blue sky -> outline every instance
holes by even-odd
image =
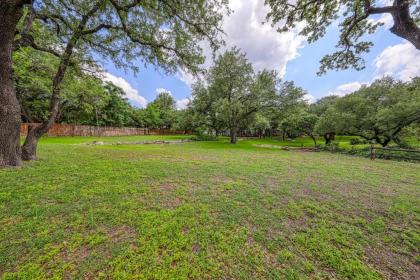
[[[325,55],[333,52],[339,36],[338,28],[335,24],[329,28],[326,36],[313,44],[307,44],[305,40],[295,32],[290,32],[286,34],[279,34],[269,25],[261,25],[266,13],[266,9],[263,4],[264,0],[231,0],[230,6],[235,11],[230,17],[226,18],[223,26],[226,33],[225,40],[227,44],[226,48],[236,46],[246,52],[249,60],[258,71],[264,68],[277,70],[284,80],[292,80],[308,92],[308,99],[313,100],[331,94],[343,95],[358,89],[362,83],[370,83],[376,76],[391,75],[399,79],[406,80],[412,77],[420,75],[420,52],[404,40],[394,35],[388,30],[392,23],[392,18],[388,15],[378,16],[372,20],[381,20],[386,24],[375,33],[367,37],[375,44],[370,53],[364,55],[366,62],[366,68],[361,71],[350,70],[342,71],[331,71],[320,77],[316,75],[319,65],[319,60]],[[190,86],[191,80],[179,73],[167,75],[162,71],[153,67],[142,67],[137,75],[116,68],[110,63],[103,66],[108,73],[108,79],[122,87],[125,91],[132,104],[141,107],[154,100],[157,91],[168,90],[178,102],[179,107],[185,106],[187,99],[191,94]],[[206,67],[212,64],[209,58],[206,63]]]

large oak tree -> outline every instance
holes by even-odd
[[[112,61],[118,66],[138,70],[134,62],[154,65],[168,72],[174,72],[180,68],[194,72],[198,71],[204,60],[201,49],[198,43],[206,39],[214,50],[222,43],[219,39],[222,12],[226,7],[226,0],[186,1],[164,0],[160,1],[146,0],[98,0],[94,1],[56,0],[35,1],[25,18],[23,26],[15,42],[15,47],[30,46],[41,51],[46,51],[59,58],[59,63],[52,82],[49,116],[40,125],[30,130],[22,148],[22,159],[27,160],[35,159],[37,143],[40,137],[47,132],[55,121],[59,110],[61,85],[74,55],[78,53],[90,54],[90,59],[101,57]],[[9,113],[2,119],[10,129],[8,133],[1,133],[0,142],[7,142],[8,148],[0,149],[0,158],[8,158],[11,150],[19,150],[19,134],[20,114],[16,100],[16,95],[11,84],[7,90],[9,94],[4,94],[2,88],[2,97],[7,95],[7,102],[0,103],[0,111],[4,112],[7,104]],[[36,20],[42,22],[44,26],[58,37],[59,43],[55,45],[43,45],[43,41],[32,34],[31,27]],[[11,52],[17,22],[20,17],[14,16],[15,24],[2,29],[13,29],[8,38],[10,43],[8,51]],[[1,161],[1,165],[19,165],[19,157],[17,151],[13,161]],[[11,70],[2,75],[2,79],[11,76]],[[22,14],[22,2],[19,7]],[[10,54],[9,63],[11,68]]]

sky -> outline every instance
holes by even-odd
[[[368,84],[378,78],[388,75],[406,81],[413,77],[420,76],[420,52],[407,41],[392,34],[389,29],[392,25],[392,18],[389,14],[379,16],[369,19],[385,23],[375,34],[368,35],[367,39],[374,43],[371,51],[363,56],[366,62],[366,68],[360,72],[352,69],[344,71],[330,71],[321,77],[316,75],[320,65],[319,61],[324,55],[332,53],[338,40],[339,34],[337,23],[330,25],[325,37],[312,44],[308,44],[304,37],[300,36],[296,30],[285,33],[279,33],[269,24],[263,24],[268,9],[264,5],[264,0],[231,0],[229,5],[233,12],[230,16],[225,18],[223,25],[226,45],[222,50],[236,46],[246,53],[248,59],[253,65],[256,71],[264,69],[277,70],[282,80],[291,80],[307,91],[307,101],[313,102],[322,97],[333,94],[341,96],[357,90],[364,84]],[[170,75],[166,75],[163,70],[157,69],[153,66],[141,67],[139,73],[135,74],[117,68],[111,63],[104,64],[105,73],[105,80],[110,81],[123,89],[131,103],[137,107],[145,107],[149,102],[153,101],[159,92],[169,91],[176,101],[178,108],[185,108],[191,95],[192,76],[181,72]],[[210,51],[204,51],[208,58],[204,67],[208,67],[212,64]]]

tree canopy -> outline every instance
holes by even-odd
[[[238,49],[234,49],[227,51],[216,59],[205,78],[205,80],[198,83],[194,86],[192,107],[204,118],[204,124],[217,131],[224,129],[229,130],[231,143],[236,143],[239,129],[250,129],[253,123],[258,125],[253,129],[260,130],[270,124],[271,115],[263,118],[263,112],[274,112],[269,109],[275,109],[279,110],[300,101],[305,93],[299,88],[294,86],[294,84],[289,82],[281,83],[276,72],[265,70],[255,73],[253,68],[244,55]],[[257,119],[258,123],[254,123]]]
[[[338,100],[335,105],[335,109],[338,115],[336,122],[338,131],[342,133],[359,136],[367,140],[373,141],[386,147],[392,140],[399,143],[399,135],[404,128],[414,123],[420,124],[420,79],[416,78],[408,83],[393,80],[391,77],[375,81],[372,85],[363,88]]]
[[[383,23],[379,21],[371,20],[374,15],[390,14],[393,19],[393,27],[389,30],[396,35],[409,41],[420,51],[420,29],[418,26],[420,19],[420,7],[417,0],[372,1],[370,0],[298,0],[294,1],[284,0],[265,0],[265,2],[271,9],[267,17],[275,24],[280,24],[278,30],[281,32],[287,31],[298,26],[299,23],[303,25],[300,31],[300,35],[307,37],[310,43],[315,42],[326,34],[327,28],[337,21],[339,21],[340,36],[336,47],[337,51],[322,58],[319,74],[323,74],[330,69],[347,69],[350,67],[360,70],[366,66],[361,54],[368,52],[374,43],[368,41],[365,35],[374,33]]]
[[[138,61],[161,68],[168,72],[172,72],[182,69],[195,73],[199,71],[199,66],[204,60],[199,42],[206,40],[214,50],[218,48],[222,42],[218,36],[221,31],[220,25],[227,2],[222,0],[195,1],[187,4],[171,0],[163,1],[133,1],[102,0],[92,1],[47,0],[43,1],[35,1],[24,18],[15,43],[17,49],[28,46],[40,51],[47,52],[57,57],[59,61],[52,79],[49,115],[40,126],[30,130],[22,148],[22,159],[35,159],[37,140],[46,132],[56,120],[59,113],[61,88],[67,72],[76,57],[82,56],[79,63],[90,66],[95,63],[95,54],[110,60],[118,67],[130,68],[136,71],[138,67],[134,61]],[[42,36],[36,34],[36,24],[42,24]],[[52,44],[49,40],[42,41],[42,37],[55,38],[56,44]]]

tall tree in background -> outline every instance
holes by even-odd
[[[337,126],[337,122],[338,118],[337,113],[335,109],[335,103],[341,98],[337,96],[327,96],[320,99],[315,103],[311,104],[308,109],[309,113],[316,115],[318,118],[314,128],[314,132],[323,136],[326,144],[330,144],[335,138],[338,129]]]
[[[176,102],[170,93],[166,91],[161,91],[157,96],[154,101],[148,104],[146,108],[137,110],[136,115],[136,119],[140,126],[150,128],[162,128],[160,129],[168,128],[172,128],[173,125],[177,120]]]
[[[171,128],[173,123],[175,119],[176,106],[176,102],[170,93],[165,91],[163,91],[158,94],[156,98],[152,103],[154,104],[158,111],[159,115],[160,123],[159,127],[162,128]]]
[[[337,46],[339,50],[330,55],[326,55],[321,61],[321,65],[319,74],[323,74],[330,69],[347,69],[350,67],[360,70],[364,68],[364,61],[360,55],[369,51],[373,43],[368,41],[363,41],[362,37],[366,34],[371,34],[375,32],[379,26],[384,25],[381,22],[369,20],[370,16],[377,15],[390,14],[393,19],[393,27],[389,30],[396,35],[409,41],[420,51],[420,29],[418,25],[420,18],[420,7],[417,0],[395,0],[391,1],[363,0],[298,0],[294,1],[284,0],[267,0],[264,2],[272,8],[267,17],[275,24],[280,24],[279,31],[287,31],[295,27],[300,23],[305,24],[299,34],[307,37],[310,43],[314,42],[325,35],[327,27],[341,17],[342,19],[339,24],[340,30],[340,37]],[[382,3],[391,2],[389,5]]]
[[[274,131],[280,129],[283,133],[283,139],[290,132],[295,131],[296,123],[293,119],[292,121],[293,116],[298,115],[301,111],[307,107],[307,103],[304,98],[307,92],[301,88],[296,86],[293,81],[286,81],[280,84],[278,91],[279,96],[278,97],[279,101],[277,106],[272,107],[265,109],[265,114],[270,120],[271,129]]]
[[[218,96],[214,94],[211,94],[207,87],[206,87],[202,81],[199,81],[193,85],[192,90],[192,95],[193,97],[190,108],[190,113],[195,116],[199,126],[208,127],[217,137],[221,131],[226,128],[225,124],[220,118],[216,109]]]
[[[188,5],[175,0],[159,1],[119,0],[76,1],[68,0],[46,0],[36,2],[26,17],[24,26],[20,33],[20,39],[15,45],[20,46],[29,45],[37,49],[50,52],[59,58],[59,63],[52,81],[52,91],[49,116],[40,126],[30,129],[22,149],[22,159],[27,160],[36,159],[36,149],[39,138],[46,133],[55,121],[59,111],[61,85],[74,55],[80,52],[90,54],[94,52],[113,61],[117,66],[130,67],[134,70],[138,69],[130,62],[139,58],[142,62],[158,66],[169,72],[173,72],[181,68],[194,72],[199,70],[198,66],[204,61],[198,42],[206,39],[215,50],[222,42],[218,38],[223,11],[227,4],[225,0],[190,1]],[[56,34],[60,42],[58,46],[43,46],[42,41],[32,35],[30,31],[33,21],[42,20],[44,25],[50,30]],[[0,142],[16,142],[16,134],[18,134],[18,125],[14,124],[15,131],[13,137],[1,134]],[[20,113],[16,111],[10,119],[20,117]]]
[[[338,116],[336,120],[339,132],[359,136],[367,140],[386,146],[392,141],[399,143],[399,135],[403,129],[415,123],[420,124],[420,78],[415,78],[410,83],[405,83],[396,81],[391,78],[384,78],[376,81],[371,85],[338,99],[334,106]]]
[[[279,82],[276,72],[269,71],[265,70],[255,74],[251,64],[247,60],[244,54],[241,54],[239,50],[235,48],[219,56],[216,60],[213,67],[211,67],[205,81],[206,86],[202,85],[203,89],[195,92],[193,104],[207,104],[206,110],[213,110],[207,114],[215,117],[218,122],[223,123],[226,128],[230,130],[230,143],[236,144],[239,129],[249,126],[253,119],[255,114],[265,108],[273,107],[278,105],[279,96],[277,91]],[[205,98],[203,102],[199,100]]]
[[[17,99],[14,86],[12,62],[12,54],[17,24],[23,15],[24,5],[32,3],[28,0],[2,0],[0,3],[0,129],[0,166],[19,166],[21,163],[20,153],[21,155],[20,140],[20,128],[21,120],[19,103]]]

